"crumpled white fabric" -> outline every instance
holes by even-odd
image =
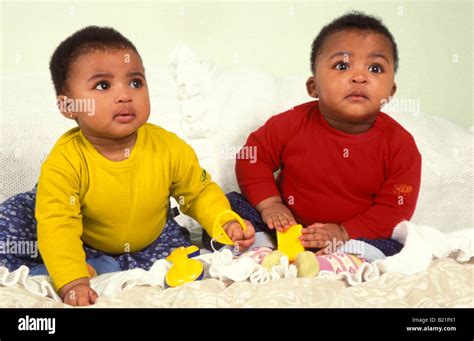
[[[265,283],[272,280],[283,278],[297,278],[297,268],[293,264],[289,264],[288,256],[283,256],[280,260],[280,264],[276,265],[272,267],[271,271],[269,271],[261,265],[258,265],[258,269],[251,274],[249,278],[250,281],[256,283]]]
[[[123,289],[143,285],[156,285],[165,288],[165,276],[170,267],[170,263],[167,261],[162,259],[155,262],[149,271],[141,269],[134,269],[126,271],[104,274],[91,279],[91,287],[100,295],[112,295],[123,290]]]
[[[50,297],[56,301],[61,302],[59,295],[55,292],[50,279],[48,276],[36,276],[32,277],[28,276],[29,272],[29,268],[26,266],[20,266],[16,271],[10,272],[6,267],[0,267],[0,286],[4,286],[6,287],[19,285],[19,286],[32,293],[39,295],[39,296]]]
[[[201,256],[197,258],[207,265],[209,277],[218,279],[222,281],[227,281],[238,282],[248,280],[255,283],[265,283],[271,280],[282,278],[295,278],[297,274],[296,266],[290,265],[287,257],[281,257],[280,264],[276,265],[269,271],[259,264],[253,259],[249,257],[245,257],[235,258],[230,250],[224,248],[224,250]]]
[[[407,221],[403,221],[396,226],[392,238],[405,245],[400,253],[382,260],[376,260],[373,264],[378,267],[381,272],[393,272],[407,274],[413,274],[427,269],[433,258],[443,258],[454,254],[457,261],[461,263],[469,261],[474,255],[474,228],[470,228],[448,233],[444,233],[434,228],[428,226],[418,225]]]
[[[215,252],[211,254],[212,256],[209,265],[209,277],[218,279],[222,281],[229,281],[238,282],[247,280],[249,277],[255,270],[258,265],[254,260],[248,257],[234,259],[231,250],[224,250],[221,252]]]
[[[120,272],[109,273],[98,276],[91,279],[91,287],[100,295],[104,295],[111,296],[127,288],[143,285],[156,285],[165,288],[165,276],[171,264],[165,260],[157,260],[148,272],[142,269],[136,269]],[[26,266],[22,266],[11,273],[6,267],[0,267],[0,285],[5,287],[18,285],[28,291],[37,295],[51,298],[58,302],[62,302],[60,297],[55,291],[49,276],[28,276],[30,269]]]
[[[474,229],[467,229],[447,234],[427,226],[420,226],[404,221],[395,228],[393,238],[406,244],[399,254],[369,263],[363,263],[355,273],[342,272],[338,274],[326,271],[321,271],[318,277],[323,278],[346,281],[349,285],[357,285],[367,281],[372,281],[378,279],[382,273],[394,273],[413,274],[427,269],[433,258],[441,258],[449,256],[454,253],[458,262],[467,262],[474,256]],[[255,283],[262,283],[281,278],[297,278],[296,266],[289,264],[287,256],[282,257],[279,264],[274,266],[270,272],[249,257],[234,258],[230,250],[226,249],[219,252],[204,254],[195,258],[201,261],[204,267],[205,278],[213,278],[226,282],[248,281]],[[91,286],[100,295],[111,296],[120,292],[126,288],[143,285],[159,286],[165,289],[165,276],[171,264],[165,260],[158,260],[149,271],[138,269],[101,275],[91,279]],[[50,297],[56,301],[61,302],[59,297],[55,292],[48,276],[42,276],[28,277],[29,270],[25,265],[10,273],[5,267],[0,267],[0,286],[11,286],[18,285],[28,291],[41,296]]]

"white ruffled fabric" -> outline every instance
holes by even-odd
[[[395,229],[393,238],[406,244],[400,253],[382,260],[377,260],[371,263],[363,263],[355,273],[344,272],[337,274],[322,270],[318,276],[322,278],[345,281],[350,285],[357,285],[367,281],[373,281],[377,279],[384,273],[395,273],[412,274],[426,270],[433,258],[442,258],[447,257],[454,253],[458,262],[468,262],[474,255],[474,229],[467,229],[447,234],[427,226],[419,226],[406,221],[399,224]],[[270,272],[249,257],[234,258],[231,251],[227,249],[222,251],[202,255],[196,258],[204,264],[205,278],[214,278],[224,282],[236,282],[249,281],[255,283],[263,283],[282,278],[297,278],[296,266],[289,264],[287,256],[282,257],[279,265],[274,266]],[[146,285],[165,287],[165,276],[171,264],[165,260],[158,260],[149,271],[137,269],[97,276],[91,280],[91,286],[100,295],[112,296],[127,288]],[[45,276],[28,277],[29,268],[22,266],[18,270],[10,272],[4,267],[0,268],[0,286],[13,286],[18,285],[31,293],[61,301],[59,297],[55,292],[49,277]]]

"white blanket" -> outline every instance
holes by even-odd
[[[399,254],[382,260],[377,260],[372,263],[364,263],[355,274],[345,273],[336,274],[324,271],[320,272],[319,277],[337,280],[344,280],[350,285],[356,285],[366,281],[372,281],[378,279],[382,273],[394,273],[413,274],[427,269],[433,258],[443,258],[455,253],[457,262],[468,262],[474,255],[474,228],[467,229],[447,234],[426,226],[418,226],[409,222],[402,222],[395,228],[393,238],[406,245]],[[267,271],[249,257],[234,259],[229,249],[214,253],[202,255],[196,258],[203,262],[205,271],[205,278],[215,278],[225,282],[233,282],[248,281],[256,283],[263,283],[280,278],[295,278],[297,273],[294,265],[288,263],[288,259],[283,257],[280,264],[273,267],[271,271]],[[158,260],[149,271],[137,269],[97,276],[91,280],[91,286],[100,295],[111,296],[127,288],[144,285],[157,285],[165,288],[164,278],[170,265],[166,260]],[[61,301],[53,288],[49,277],[45,276],[28,277],[29,268],[22,266],[18,270],[10,272],[4,267],[0,267],[0,286],[13,286],[18,285],[31,293]]]

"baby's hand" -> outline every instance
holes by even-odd
[[[316,253],[317,255],[322,254],[335,252],[331,246],[340,242],[344,242],[350,239],[346,231],[341,225],[330,223],[322,224],[324,223],[315,223],[302,229],[302,235],[300,238],[302,245],[306,248],[318,248],[322,249]]]
[[[246,225],[246,231],[243,231],[242,227],[236,220],[232,220],[223,225],[223,228],[226,232],[229,237],[236,243],[237,243],[241,251],[245,250],[253,244],[255,240],[255,230],[252,224],[248,220],[243,220]]]
[[[291,211],[282,203],[274,203],[269,206],[265,208],[261,211],[261,216],[263,221],[267,224],[270,229],[276,228],[278,231],[283,232],[287,230],[290,227],[296,224],[296,222],[293,216]]]
[[[99,295],[90,287],[88,278],[81,278],[65,285],[60,291],[60,295],[63,299],[64,303],[73,306],[87,306],[95,303]]]
[[[64,303],[73,306],[87,306],[95,303],[98,296],[96,292],[87,284],[80,284],[75,286],[65,294]]]

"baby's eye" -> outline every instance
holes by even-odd
[[[381,73],[383,72],[383,68],[379,65],[378,64],[374,64],[369,67],[369,71],[372,72],[377,73]]]
[[[132,87],[136,88],[140,88],[144,85],[143,84],[142,80],[138,79],[133,79],[130,84],[131,86],[132,84]]]
[[[105,90],[109,89],[110,87],[109,83],[105,81],[100,81],[102,82],[97,83],[95,89],[98,90],[102,91]]]
[[[343,62],[338,62],[338,63],[334,65],[334,67],[336,70],[343,71],[347,70],[349,67],[349,65],[347,63]]]

